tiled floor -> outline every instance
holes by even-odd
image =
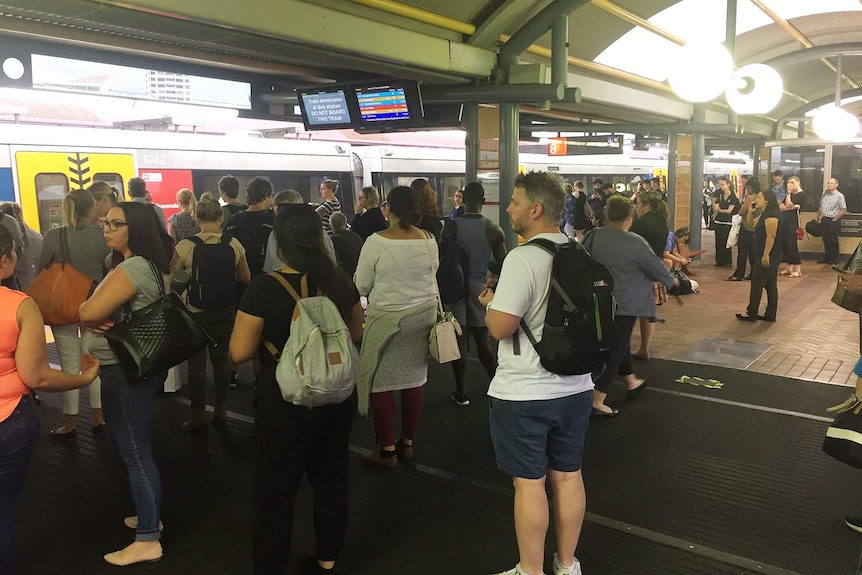
[[[703,248],[707,250],[700,261],[690,266],[700,284],[700,293],[674,298],[659,308],[659,315],[667,322],[657,326],[650,352],[652,357],[685,360],[688,350],[705,338],[719,338],[772,345],[747,370],[840,385],[855,385],[856,378],[851,371],[860,355],[860,325],[858,316],[831,303],[837,275],[829,266],[813,263],[818,258],[803,259],[803,275],[799,278],[779,277],[779,304],[777,322],[758,322],[754,324],[736,320],[735,313],[744,312],[748,301],[750,282],[725,282],[733,270],[714,267],[713,233],[703,229]],[[641,338],[636,325],[631,349],[636,350]],[[761,305],[765,307],[765,293]]]

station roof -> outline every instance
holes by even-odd
[[[525,104],[522,113],[571,121],[622,123],[666,123],[690,120],[693,107],[673,94],[664,80],[680,46],[695,40],[725,40],[726,2],[719,0],[252,0],[245,2],[231,0],[0,0],[0,35],[55,44],[61,49],[97,50],[123,60],[142,58],[164,60],[167,65],[208,68],[211,75],[253,76],[280,94],[298,86],[387,76],[443,85],[493,82],[499,65],[497,54],[511,37],[525,48],[520,61],[550,63],[550,33],[530,34],[531,23],[562,13],[569,15],[568,84],[582,89],[582,102],[555,105],[545,113]],[[767,116],[741,118],[748,130],[763,135],[772,134],[776,121],[796,118],[834,98],[836,85],[835,54],[842,54],[842,92],[847,98],[862,97],[862,40],[862,0],[737,0],[736,66],[757,62],[770,64],[782,73],[786,91],[778,107]],[[708,105],[707,122],[726,123],[728,110],[721,99]],[[849,110],[860,115],[862,103],[849,103]]]

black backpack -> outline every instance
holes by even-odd
[[[266,248],[270,234],[273,230],[274,213],[268,210],[263,212],[255,212],[241,211],[231,217],[225,230],[236,237],[246,250],[246,256],[252,278],[263,273]]]
[[[464,300],[469,296],[469,258],[466,252],[457,241],[457,220],[450,220],[447,224],[442,235],[439,251],[439,267],[437,273],[437,280],[441,300],[443,304],[449,304]]]
[[[580,243],[573,241],[560,244],[540,238],[529,241],[526,245],[534,245],[553,255],[553,262],[547,310],[545,317],[542,341],[538,343],[522,318],[520,325],[538,354],[543,367],[553,373],[561,375],[585,374],[600,371],[607,362],[611,344],[615,330],[614,322],[616,310],[616,303],[613,292],[613,277],[607,268],[594,260]],[[520,353],[518,335],[516,331],[513,342],[515,355]]]
[[[192,306],[202,309],[213,309],[231,307],[236,305],[237,290],[235,253],[230,244],[232,236],[228,234],[222,234],[220,242],[216,244],[209,244],[196,235],[189,238],[195,245],[192,256],[192,263],[190,275],[188,301]]]

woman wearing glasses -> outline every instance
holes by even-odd
[[[167,375],[166,371],[134,384],[128,381],[112,351],[105,347],[92,351],[102,365],[103,399],[108,429],[128,470],[136,515],[124,519],[125,526],[136,530],[135,541],[124,549],[104,556],[108,563],[121,566],[144,561],[156,561],[161,558],[160,529],[161,479],[153,457],[150,433],[151,406],[155,391],[162,387]],[[112,269],[93,294],[80,308],[80,319],[94,332],[103,333],[123,318],[126,304],[135,312],[160,299],[164,294],[164,286],[169,284],[170,264],[173,254],[173,243],[149,205],[122,201],[108,212],[104,225],[104,240],[112,252]]]
[[[67,194],[62,201],[63,227],[48,230],[44,235],[41,253],[36,265],[37,271],[41,271],[53,263],[68,261],[78,271],[92,279],[94,283],[100,282],[104,276],[104,262],[109,251],[96,215],[96,203],[92,194],[85,190],[76,190]],[[80,371],[80,357],[94,346],[98,337],[78,323],[68,325],[51,325],[62,371],[77,375]],[[79,389],[63,393],[64,424],[50,430],[50,438],[71,440],[76,437],[76,422],[79,411]],[[91,429],[95,434],[103,431],[105,423],[102,410],[101,391],[101,380],[96,377],[89,389],[89,399],[91,410]]]

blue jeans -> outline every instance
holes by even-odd
[[[116,445],[128,471],[131,491],[138,520],[135,541],[154,541],[160,538],[159,528],[162,487],[159,471],[154,460],[151,439],[151,405],[156,391],[162,387],[167,376],[167,372],[152,377],[134,385],[128,382],[119,365],[109,365],[101,367],[103,409],[108,431]]]
[[[18,520],[18,506],[21,496],[25,474],[38,438],[40,426],[35,403],[31,395],[25,395],[11,415],[0,423],[0,573],[13,573],[17,542]]]

